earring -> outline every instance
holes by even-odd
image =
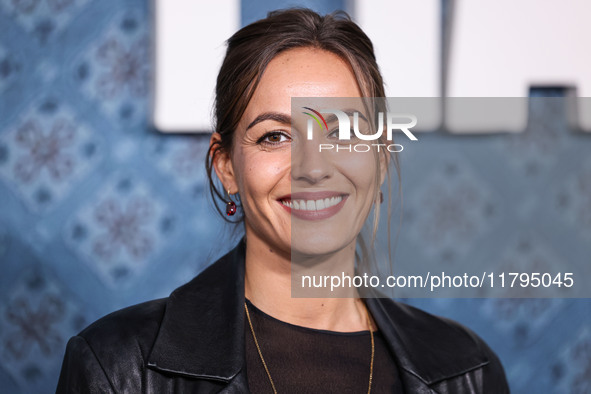
[[[384,199],[382,191],[379,191],[379,198],[380,204],[383,203]]]
[[[236,212],[236,206],[235,202],[232,199],[231,200],[229,188],[227,191],[228,199],[228,201],[226,207],[226,214],[229,216],[233,216]]]

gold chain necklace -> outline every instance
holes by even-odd
[[[244,304],[246,314],[253,337],[259,355],[272,387],[274,394],[277,394],[277,391],[275,387],[274,382],[272,378],[259,346],[257,339],[251,320],[249,312],[246,302]],[[373,332],[369,317],[369,313],[366,309],[366,318],[370,333],[371,341],[371,359],[370,364],[369,385],[367,393],[370,394],[371,390],[373,375],[374,355],[375,351],[374,338]]]

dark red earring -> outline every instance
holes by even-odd
[[[231,199],[229,189],[227,191],[228,197],[228,201],[226,207],[226,214],[229,216],[233,216],[236,212],[236,206],[235,202]]]

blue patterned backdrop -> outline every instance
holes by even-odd
[[[203,160],[209,137],[161,135],[147,123],[151,92],[151,5],[145,0],[0,0],[0,334],[0,391],[8,393],[49,393],[54,391],[67,339],[96,318],[122,307],[169,294],[171,290],[190,279],[234,243],[207,199]],[[457,137],[438,133],[422,136],[420,148],[405,150],[402,160],[405,217],[396,253],[396,259],[440,259],[443,265],[474,258],[551,264],[570,259],[590,259],[591,249],[591,136],[573,133],[565,124],[560,100],[532,103],[528,131],[517,136]],[[591,303],[587,300],[559,299],[416,299],[408,302],[466,324],[487,340],[503,361],[514,393],[591,393]],[[260,0],[242,4],[242,24],[263,16],[270,9],[295,3]],[[345,6],[341,0],[295,2],[325,12]],[[544,90],[536,94],[561,94],[560,90]]]

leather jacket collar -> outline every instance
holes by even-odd
[[[169,298],[161,327],[148,358],[148,368],[195,378],[209,379],[229,383],[225,390],[232,392],[231,386],[247,387],[245,373],[240,374],[245,364],[244,321],[244,267],[245,243],[243,238],[239,245],[190,282],[173,292]],[[476,339],[471,334],[441,319],[388,299],[368,298],[366,303],[378,327],[382,332],[399,367],[401,379],[406,390],[417,393],[433,391],[428,386],[448,378],[460,375],[483,366],[489,362],[485,354],[475,345]]]

